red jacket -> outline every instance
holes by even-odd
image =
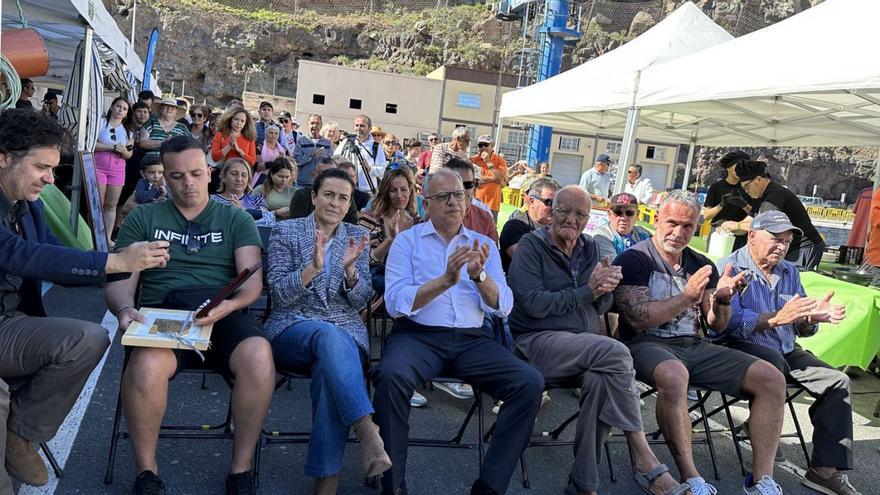
[[[215,161],[220,162],[233,157],[240,157],[245,160],[248,164],[253,166],[256,161],[256,148],[255,141],[248,139],[241,135],[236,140],[240,149],[244,152],[244,156],[240,156],[238,152],[233,148],[224,156],[222,151],[230,142],[230,136],[217,132],[214,137],[211,148],[211,156]]]

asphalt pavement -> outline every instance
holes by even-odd
[[[51,446],[63,463],[64,477],[41,489],[22,487],[20,493],[93,494],[130,494],[134,477],[131,447],[127,440],[119,440],[112,484],[104,484],[123,353],[117,334],[104,363],[94,374],[80,402]],[[221,494],[233,443],[230,438],[213,439],[160,439],[158,461],[160,473],[170,494]],[[477,449],[410,447],[407,481],[411,494],[466,494],[478,473]],[[880,494],[880,471],[876,467],[880,458],[880,421],[872,415],[880,394],[880,379],[859,370],[853,372],[856,470],[849,474],[852,482],[864,495]],[[221,424],[226,414],[230,390],[217,375],[208,375],[202,388],[203,374],[183,374],[172,380],[166,424]],[[261,447],[259,490],[261,494],[308,494],[311,480],[302,473],[307,447],[303,444],[270,444]],[[508,494],[562,494],[572,459],[571,446],[528,448],[524,456],[531,488],[524,488],[521,468],[515,472]],[[447,438],[453,437],[472,402],[456,399],[441,391],[422,390],[428,399],[428,407],[411,411],[412,437]],[[54,316],[66,316],[100,322],[115,334],[115,320],[106,313],[101,289],[53,287],[45,296],[47,310]],[[721,480],[714,481],[710,450],[707,445],[693,445],[697,468],[716,485],[720,494],[742,494],[742,478],[730,434],[716,431],[712,437]],[[276,393],[266,425],[267,430],[306,431],[310,428],[310,407],[307,380],[293,380],[290,387],[282,386]],[[617,481],[610,481],[609,465],[602,459],[600,494],[641,494],[631,477],[627,447],[618,436],[611,440],[611,462]],[[787,462],[777,464],[776,477],[787,495],[815,493],[800,485],[798,476],[806,465],[797,440],[785,438],[781,447]],[[552,390],[552,401],[541,411],[535,429],[537,439],[577,411],[577,398],[568,390]],[[373,494],[379,491],[365,485],[358,468],[356,443],[348,445],[339,494]],[[809,444],[811,428],[808,417],[809,397],[797,400],[796,409]],[[653,398],[648,397],[643,408],[646,431],[656,430]],[[653,446],[660,459],[676,470],[665,444]],[[743,421],[749,412],[743,402],[732,407],[736,423]],[[474,419],[466,431],[463,442],[477,442],[477,423]],[[490,400],[485,398],[485,428],[494,423]],[[719,414],[712,426],[721,430],[727,423]],[[790,415],[786,412],[784,431],[794,431]],[[560,438],[570,440],[575,432],[572,424]],[[743,450],[748,463],[751,454],[746,443]]]

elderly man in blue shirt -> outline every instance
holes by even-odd
[[[808,411],[814,428],[811,464],[801,483],[819,493],[849,495],[859,495],[842,472],[853,468],[852,446],[853,436],[850,378],[798,346],[795,341],[798,336],[808,336],[816,333],[818,323],[838,324],[845,316],[844,306],[832,303],[833,291],[818,299],[807,296],[801,283],[797,267],[784,259],[795,233],[802,234],[781,211],[773,210],[758,214],[752,221],[746,245],[718,262],[718,266],[733,265],[735,274],[746,271],[748,283],[731,299],[732,315],[725,331],[715,335],[716,339],[729,347],[751,354],[771,363],[784,373],[788,381],[801,384],[815,400]]]
[[[505,494],[517,462],[529,439],[539,407],[544,381],[538,372],[494,340],[493,332],[484,325],[484,313],[504,318],[511,312],[513,297],[502,271],[499,252],[490,238],[463,227],[467,197],[459,174],[443,169],[424,181],[425,205],[431,219],[402,232],[395,239],[386,260],[385,305],[395,322],[386,343],[381,361],[373,373],[375,417],[393,468],[382,477],[383,494],[406,494],[405,474],[409,425],[410,398],[415,388],[440,375],[458,378],[504,402],[499,411],[495,435],[470,494]]]

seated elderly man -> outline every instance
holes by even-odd
[[[557,181],[551,178],[540,178],[531,183],[523,199],[526,206],[526,211],[518,210],[513,213],[504,225],[500,237],[502,267],[506,273],[521,238],[525,235],[539,227],[549,225],[552,219],[552,202],[556,193],[561,187]]]
[[[847,376],[798,346],[795,342],[796,337],[815,334],[819,322],[835,324],[840,322],[845,314],[844,306],[831,303],[833,291],[818,299],[807,297],[795,266],[784,259],[795,233],[800,233],[784,213],[774,210],[758,214],[752,221],[747,245],[719,262],[719,267],[731,263],[734,273],[746,273],[749,284],[732,298],[732,314],[725,331],[717,333],[718,340],[730,347],[758,357],[772,364],[785,374],[789,381],[802,385],[816,399],[808,411],[814,426],[811,466],[801,483],[820,493],[848,495],[859,495],[840,470],[851,470],[853,466],[853,432],[850,381]]]
[[[510,286],[514,295],[514,305],[510,318],[511,329],[515,335],[515,350],[540,371],[548,385],[563,385],[574,382],[581,386],[580,411],[574,446],[575,459],[570,474],[567,494],[595,494],[598,487],[598,464],[604,444],[613,426],[624,431],[632,450],[637,480],[646,493],[683,494],[689,490],[689,485],[676,483],[653,454],[642,431],[638,393],[635,386],[631,355],[625,345],[611,338],[599,335],[599,319],[612,305],[612,292],[621,278],[620,267],[610,265],[610,257],[600,260],[599,248],[591,237],[582,233],[589,217],[591,202],[589,195],[578,186],[566,186],[558,192],[554,201],[553,217],[549,227],[537,229],[521,238],[508,274]]]
[[[650,231],[636,224],[639,203],[636,197],[629,193],[624,192],[613,195],[610,200],[611,204],[609,211],[609,223],[599,227],[593,235],[599,246],[602,257],[609,256],[613,259],[625,250],[642,241],[651,237]]]
[[[409,425],[410,398],[415,388],[442,374],[463,380],[503,401],[496,423],[496,434],[471,490],[472,494],[504,494],[519,458],[528,442],[540,404],[543,380],[538,372],[494,340],[492,331],[484,326],[484,313],[500,317],[508,315],[514,300],[502,272],[498,251],[489,238],[463,226],[467,198],[461,179],[452,171],[442,170],[425,180],[425,205],[431,219],[398,234],[387,256],[385,302],[388,313],[395,319],[380,362],[373,373],[375,417],[393,466],[382,478],[383,494],[406,494],[405,476]]]
[[[785,379],[773,365],[745,353],[710,343],[698,334],[703,318],[713,331],[725,330],[731,317],[731,298],[742,283],[745,273],[732,275],[732,266],[727,265],[721,276],[709,259],[687,247],[698,225],[700,207],[694,195],[684,191],[673,191],[664,198],[659,209],[655,235],[620,254],[613,263],[621,267],[623,278],[614,293],[620,319],[620,334],[631,350],[637,379],[657,387],[656,417],[679,468],[681,478],[687,482],[695,495],[713,494],[717,491],[701,477],[694,464],[691,446],[691,422],[687,408],[687,386],[719,391],[730,396],[751,398],[751,440],[753,451],[753,473],[745,480],[745,494],[775,495],[782,492],[772,477],[774,460],[780,434],[785,396]]]
[[[107,290],[107,306],[117,317],[122,332],[134,321],[146,322],[145,316],[135,309],[135,294],[140,285],[140,305],[192,310],[216,293],[239,273],[261,261],[261,241],[255,222],[244,210],[209,199],[210,172],[201,145],[190,136],[178,136],[163,142],[160,154],[172,200],[139,206],[126,218],[115,245],[119,249],[138,241],[169,238],[171,257],[167,267],[134,273],[127,279],[110,283]],[[213,324],[210,350],[205,352],[205,366],[218,372],[233,383],[231,410],[235,426],[232,460],[226,480],[226,494],[254,494],[256,489],[251,468],[254,452],[274,389],[275,374],[271,347],[261,328],[248,319],[244,311],[261,293],[262,277],[259,269],[239,290],[208,312],[207,316],[194,320],[195,325]],[[136,477],[132,493],[158,495],[165,494],[164,482],[159,478],[156,457],[158,437],[166,407],[169,381],[182,367],[202,365],[195,351],[137,347],[131,349],[121,382],[122,405],[133,448]]]

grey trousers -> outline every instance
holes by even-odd
[[[620,342],[608,337],[587,333],[576,334],[563,331],[544,331],[517,336],[514,350],[541,372],[548,386],[569,386],[573,384],[581,387],[580,410],[576,426],[573,463],[570,474],[569,484],[579,491],[596,491],[599,483],[598,465],[602,455],[603,447],[613,427],[626,432],[642,431],[642,425],[638,393],[635,384],[635,375],[631,356],[627,347]]]
[[[0,379],[30,377],[29,381],[12,393],[6,427],[32,443],[46,442],[53,437],[74,404],[91,372],[100,360],[110,343],[106,330],[97,323],[65,318],[33,317],[17,314],[0,316]]]
[[[809,414],[813,427],[813,449],[811,459],[811,467],[831,467],[840,470],[851,470],[853,466],[853,430],[851,396],[851,380],[846,374],[835,369],[812,354],[799,348],[784,355],[773,349],[753,343],[738,341],[731,341],[725,345],[761,358],[774,365],[784,373],[788,382],[800,383],[815,400],[809,408]]]
[[[12,495],[13,491],[11,481],[6,471],[5,463],[6,427],[6,421],[9,411],[9,393],[7,384],[0,379],[0,495]]]

